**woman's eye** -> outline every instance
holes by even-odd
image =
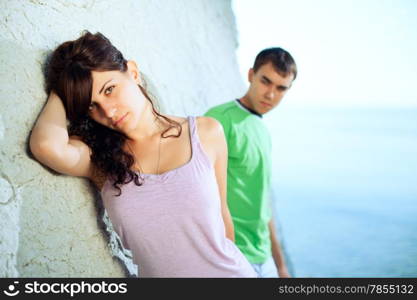
[[[114,87],[115,86],[112,86],[108,87],[105,91],[105,95],[107,95],[111,93]]]

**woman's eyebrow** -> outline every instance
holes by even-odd
[[[106,84],[112,80],[114,79],[109,79],[111,80],[106,81],[103,85],[98,94],[102,94],[101,93],[103,90]]]

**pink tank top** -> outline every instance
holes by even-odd
[[[115,230],[121,238],[124,247],[131,250],[134,263],[139,266],[139,277],[257,277],[252,267],[234,243],[225,237],[225,228],[221,213],[221,205],[219,192],[214,169],[209,159],[202,148],[198,136],[195,117],[188,117],[192,154],[191,159],[184,165],[159,175],[155,174],[142,174],[144,181],[143,186],[137,186],[132,182],[121,186],[122,194],[117,198],[117,192],[108,179],[104,185],[101,194],[106,209]]]

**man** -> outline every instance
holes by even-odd
[[[237,245],[251,263],[260,277],[290,277],[278,239],[276,235],[272,214],[270,194],[271,166],[271,141],[269,133],[262,120],[262,116],[276,107],[284,97],[297,75],[297,70],[295,62],[291,55],[281,48],[269,48],[260,52],[256,57],[253,68],[249,69],[248,78],[250,85],[248,90],[242,98],[214,107],[205,114],[216,119],[223,125],[228,147],[228,163],[227,198],[235,229],[235,241]]]

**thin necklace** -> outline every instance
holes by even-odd
[[[160,133],[159,136],[158,152],[158,157],[157,164],[156,173],[154,174],[159,174],[159,167],[160,163],[161,149],[162,133]]]

